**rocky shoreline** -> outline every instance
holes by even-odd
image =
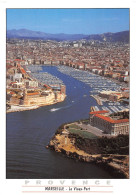
[[[50,141],[46,148],[48,148],[62,154],[63,155],[74,160],[83,162],[88,163],[93,163],[100,167],[101,167],[109,172],[113,177],[118,178],[129,178],[129,170],[126,162],[127,162],[129,158],[128,155],[110,154],[102,154],[98,153],[92,154],[87,153],[85,150],[81,150],[76,144],[76,140],[74,135],[70,133],[64,128],[57,130],[56,134],[55,135]],[[80,141],[80,139],[78,136],[78,140]],[[119,160],[122,159],[124,160]]]

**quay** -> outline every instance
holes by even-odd
[[[98,105],[103,105],[102,100],[96,95],[89,95],[92,97],[96,100]]]

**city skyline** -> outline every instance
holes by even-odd
[[[70,34],[100,34],[108,32],[112,32],[113,33],[122,31],[129,30],[129,9],[109,9],[111,8],[105,9],[91,9],[85,8],[87,9],[7,9],[7,30],[17,29],[28,29],[34,31],[38,31],[55,34],[61,33]]]

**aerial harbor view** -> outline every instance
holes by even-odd
[[[130,72],[129,18],[129,9],[104,9],[7,9],[6,66],[6,175],[7,179],[71,179],[129,179],[129,94]]]

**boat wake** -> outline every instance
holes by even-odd
[[[49,110],[52,112],[54,112],[61,109],[62,108],[53,108]]]
[[[71,107],[71,105],[67,106],[58,108],[54,108],[50,109],[50,112],[55,112],[59,110],[64,109]]]

